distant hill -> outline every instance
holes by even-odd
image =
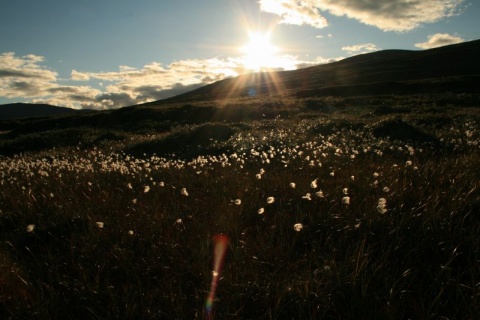
[[[10,104],[0,105],[0,120],[6,120],[23,118],[40,117],[45,117],[57,115],[71,115],[79,113],[83,113],[87,110],[78,110],[62,107],[45,104],[14,103]]]
[[[337,62],[290,71],[255,73],[222,80],[189,92],[164,100],[148,103],[152,105],[164,102],[222,99],[228,97],[236,97],[267,93],[277,94],[282,93],[294,94],[299,97],[320,96],[349,96],[426,93],[456,92],[463,93],[480,93],[480,44],[480,40],[467,42],[421,51],[397,50],[386,50],[354,56]]]
[[[264,94],[286,94],[301,98],[329,96],[339,96],[344,97],[361,96],[444,93],[467,93],[480,94],[480,40],[466,42],[422,51],[396,50],[384,50],[355,56],[336,62],[290,71],[252,73],[222,80],[170,98],[147,103],[141,106],[152,106],[173,103],[181,103],[253,96]],[[35,117],[45,117],[57,115],[76,115],[90,110],[77,110],[44,104],[15,103],[0,105],[0,120],[4,120]]]

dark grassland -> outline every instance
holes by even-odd
[[[223,232],[230,240],[211,317],[229,319],[480,319],[480,117],[478,96],[457,94],[402,96],[298,98],[277,96],[145,106],[77,116],[0,122],[0,319],[205,319],[204,306],[210,287],[213,256],[212,236]],[[267,203],[267,197],[274,197],[274,203]],[[296,232],[296,223],[304,227]]]

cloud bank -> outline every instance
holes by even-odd
[[[168,65],[155,62],[136,68],[128,66],[119,66],[118,71],[102,72],[87,72],[76,70],[71,71],[69,79],[60,79],[57,73],[44,66],[44,57],[35,55],[17,56],[11,52],[0,54],[0,95],[9,98],[16,98],[36,103],[43,103],[80,109],[111,109],[168,98],[225,78],[237,76],[250,71],[245,68],[246,62],[244,57],[231,58],[195,59],[176,61]],[[271,70],[295,69],[333,61],[337,59],[326,59],[318,57],[310,61],[302,61],[293,56],[285,55],[278,57],[279,65]]]
[[[155,62],[145,65],[141,68],[136,68],[125,66],[120,66],[118,71],[106,72],[83,72],[72,69],[71,80],[78,81],[100,80],[106,84],[104,92],[88,103],[82,103],[82,108],[111,108],[115,106],[125,106],[167,98],[199,87],[218,80],[228,77],[236,76],[243,71],[240,62],[233,59],[227,59],[223,60],[215,58],[215,59],[176,61],[167,66]]]
[[[423,49],[429,49],[443,46],[453,44],[460,43],[465,41],[463,38],[444,33],[438,33],[428,37],[428,41],[422,43],[418,43],[414,46]]]
[[[364,24],[376,27],[384,31],[390,31],[403,32],[412,30],[423,24],[432,23],[457,14],[464,0],[424,0],[420,1],[404,0],[259,0],[260,8],[263,11],[278,15],[281,23],[301,25],[303,24],[310,25],[317,28],[322,28],[328,26],[328,22],[321,12],[327,12],[333,15],[340,16],[344,16],[358,21]]]

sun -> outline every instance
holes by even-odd
[[[277,53],[280,52],[278,48],[270,43],[270,34],[266,33],[250,32],[249,35],[249,41],[246,45],[241,48],[241,51],[244,52],[244,66],[248,69],[256,71],[261,71],[266,69],[275,68],[278,61]]]

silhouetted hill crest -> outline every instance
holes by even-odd
[[[248,74],[219,81],[180,95],[164,100],[148,103],[149,106],[164,102],[181,101],[210,100],[246,96],[253,91],[257,94],[273,94],[293,92],[301,97],[312,96],[336,95],[338,96],[390,94],[405,94],[448,91],[480,93],[479,83],[480,79],[480,40],[466,42],[432,49],[419,51],[401,50],[385,50],[353,56],[336,62],[289,71],[269,72]]]
[[[8,104],[0,105],[0,120],[4,120],[25,118],[42,117],[46,117],[58,115],[71,115],[81,113],[85,113],[91,110],[77,110],[69,108],[64,107],[60,107],[47,104],[14,103]]]

